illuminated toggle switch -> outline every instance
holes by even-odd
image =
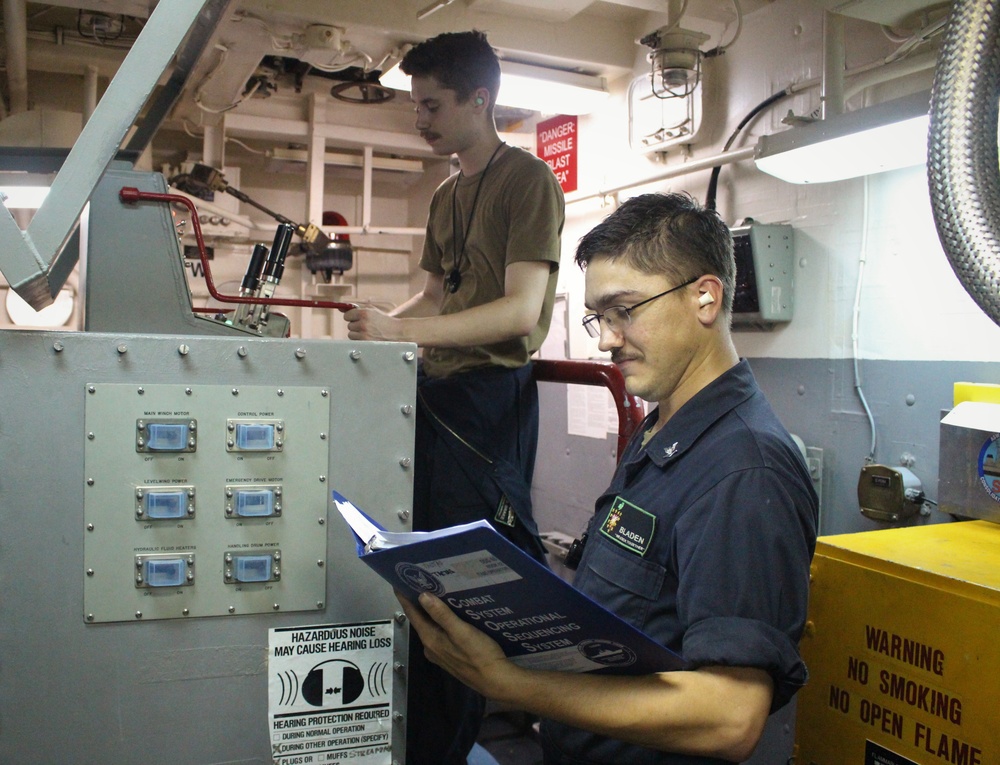
[[[243,424],[236,424],[236,445],[239,449],[248,450],[270,450],[274,448],[275,440],[275,430],[273,425]]]
[[[241,490],[236,492],[235,500],[236,514],[243,517],[270,516],[274,514],[275,495],[272,490],[246,491]]]
[[[141,486],[136,488],[136,519],[142,521],[161,521],[180,520],[186,518],[193,517],[195,513],[195,489],[191,484],[182,486]]]
[[[240,554],[226,553],[224,557],[224,579],[227,584],[262,583],[280,580],[281,575],[279,567],[280,557],[280,551],[276,550],[268,554]]]
[[[147,426],[147,448],[151,450],[174,451],[182,450],[187,447],[188,429],[187,424],[176,424],[154,423]]]
[[[282,488],[280,484],[268,485],[226,485],[226,516],[232,519],[277,517],[281,515],[282,509],[281,504]]]
[[[196,448],[196,421],[187,419],[172,419],[151,421],[140,419],[136,421],[136,452],[145,452],[174,453],[181,452],[193,452]]]
[[[243,420],[229,419],[227,423],[227,451],[270,452],[282,451],[283,446],[284,420]]]
[[[259,582],[270,581],[272,574],[272,557],[264,555],[259,556],[237,556],[234,561],[234,578],[239,582]]]
[[[185,516],[186,493],[182,492],[155,492],[146,495],[144,505],[147,516],[154,519],[175,519]]]
[[[155,554],[134,556],[136,569],[135,584],[136,588],[168,588],[194,585],[194,554],[173,555],[167,554]]]
[[[274,515],[274,493],[268,489],[259,491],[237,491],[235,498],[236,514],[243,517],[266,516]]]

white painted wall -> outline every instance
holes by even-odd
[[[761,174],[749,160],[722,168],[718,198],[719,211],[730,224],[749,216],[766,223],[787,222],[795,228],[796,308],[793,322],[770,333],[736,332],[738,351],[749,357],[853,359],[852,330],[855,298],[861,258],[867,258],[860,304],[858,356],[865,359],[1000,361],[1000,329],[980,311],[961,287],[941,249],[933,223],[922,167],[827,185],[793,186]],[[696,144],[661,156],[645,157],[629,149],[626,96],[630,80],[646,72],[645,49],[636,44],[634,72],[610,83],[612,98],[601,112],[580,118],[578,179],[581,194],[647,180],[668,167],[718,153],[736,124],[756,104],[783,87],[820,76],[823,12],[812,0],[776,0],[746,15],[741,36],[723,57],[705,62],[704,123]],[[420,287],[423,277],[417,266],[421,236],[358,237],[355,269],[342,277],[352,297],[382,305],[396,305]],[[577,240],[614,207],[614,198],[585,200],[568,206],[559,290],[568,294],[572,356],[599,356],[596,346],[580,329],[583,276],[571,261]],[[305,172],[281,172],[230,144],[226,162],[243,167],[241,188],[260,202],[297,220],[306,218]],[[431,191],[448,174],[447,162],[428,160],[424,177],[401,184],[375,184],[372,220],[383,225],[422,227]],[[752,145],[760,135],[788,129],[780,122],[788,111],[806,115],[820,105],[816,87],[774,105],[750,124],[733,148]],[[357,174],[328,169],[324,209],[338,209],[352,224],[360,221],[362,188]],[[847,66],[858,67],[888,53],[894,48],[875,25],[848,20]],[[32,92],[36,108],[52,108],[81,98],[78,79],[39,74]],[[646,191],[685,190],[704,200],[709,171],[700,171],[679,178],[640,185],[619,194],[619,199]],[[378,112],[379,126],[409,131],[412,118],[404,103]],[[312,316],[305,334],[338,336],[338,317]],[[896,84],[880,86],[884,94],[919,89],[930,83],[930,71]],[[665,22],[665,17],[651,13],[635,30],[636,38]],[[357,108],[330,106],[339,115],[370,122]],[[293,263],[286,276],[287,284],[303,280]],[[272,98],[268,104],[247,104],[246,111],[283,105]],[[242,209],[265,226],[272,223],[257,211]],[[283,120],[301,119],[302,115],[287,105]],[[243,261],[218,268],[242,274]],[[710,31],[727,39],[731,31],[709,26]],[[855,107],[871,94],[861,93],[849,103]]]
[[[915,168],[830,184],[795,186],[766,176],[747,161],[722,168],[717,207],[729,224],[748,216],[765,223],[791,223],[795,232],[796,316],[790,324],[769,333],[735,332],[740,355],[753,357],[853,359],[852,325],[860,259],[866,256],[860,311],[858,354],[859,359],[1000,361],[1000,329],[973,303],[956,278],[940,246],[932,217],[924,168]],[[822,10],[807,0],[779,0],[747,16],[741,38],[722,59],[706,62],[705,126],[691,153],[694,158],[718,153],[736,125],[755,105],[785,86],[818,77],[821,70]],[[613,83],[615,93],[609,108],[580,120],[580,192],[589,193],[648,178],[664,167],[684,162],[681,150],[671,151],[660,164],[628,150],[624,80]],[[580,331],[582,277],[572,262],[572,251],[579,237],[612,209],[595,199],[569,205],[560,288],[570,294],[571,347],[575,356],[598,356],[596,345]],[[788,129],[779,122],[791,108],[798,116],[819,107],[819,92],[816,88],[782,101],[751,123],[733,148],[752,145],[759,135]],[[889,53],[892,47],[876,26],[848,20],[848,70]],[[620,199],[647,191],[686,190],[703,201],[710,172],[702,171],[682,177],[637,187],[621,193]],[[903,94],[929,86],[932,71],[881,88]],[[859,94],[848,105],[858,106],[866,94]],[[636,67],[636,76],[646,70],[644,62]]]

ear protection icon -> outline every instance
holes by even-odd
[[[714,298],[711,294],[706,292],[701,295],[698,300],[699,306],[705,306],[715,302]]]

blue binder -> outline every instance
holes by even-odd
[[[628,675],[641,675],[687,668],[682,658],[587,597],[497,533],[486,520],[430,532],[388,532],[340,494],[333,492],[334,501],[355,537],[359,558],[407,598],[414,601],[421,592],[427,591],[443,599],[460,618],[491,636],[514,663],[531,669]]]

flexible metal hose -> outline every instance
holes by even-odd
[[[1000,165],[998,161],[998,98],[1000,94],[1000,19],[997,0],[955,0],[937,65],[931,97],[928,151],[928,182],[935,221],[941,243],[954,271],[967,292],[995,323],[1000,324]]]

